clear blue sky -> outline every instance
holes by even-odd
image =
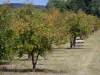
[[[0,4],[4,3],[9,1],[9,3],[26,3],[30,2],[34,4],[35,5],[46,5],[48,1],[49,0],[0,0]]]

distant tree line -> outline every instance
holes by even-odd
[[[80,9],[81,9],[88,14],[92,14],[95,15],[100,16],[100,0],[49,0],[49,1],[46,7],[49,8],[54,8],[52,7],[58,8],[62,11],[67,10],[74,10],[72,11],[76,12]]]

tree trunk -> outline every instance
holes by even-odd
[[[70,40],[70,49],[71,49],[76,46],[76,36],[74,34],[73,40]]]
[[[73,46],[73,42],[71,40],[70,44],[70,48],[71,50]]]
[[[35,72],[36,68],[35,59],[33,58],[35,58],[33,53],[31,53],[32,60],[33,72]]]
[[[73,47],[77,46],[76,45],[76,37],[74,37],[73,43]]]
[[[31,53],[32,61],[33,68],[33,72],[37,71],[36,70],[36,65],[38,60],[39,54],[39,52],[37,55],[35,60],[35,57],[33,53]]]

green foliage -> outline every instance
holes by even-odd
[[[13,38],[13,32],[11,28],[10,29],[11,18],[10,9],[9,9],[7,4],[5,4],[1,7],[0,8],[0,59],[12,59],[13,58],[12,54],[13,56],[13,45],[14,41],[13,43],[14,36]]]
[[[54,26],[54,37],[53,44],[58,44],[56,45],[60,44],[64,44],[68,42],[70,42],[72,46],[75,46],[75,43],[76,37],[81,37],[83,39],[87,37],[89,35],[94,31],[98,29],[99,27],[98,22],[99,24],[98,20],[100,20],[96,17],[92,15],[88,15],[84,13],[86,12],[84,12],[81,10],[80,10],[76,13],[75,13],[72,11],[67,11],[63,13],[61,13],[56,9],[52,9],[52,12],[50,9],[50,13],[53,13],[51,14],[53,19],[51,19],[55,22],[51,24],[55,25]]]
[[[77,11],[80,9],[86,10],[85,1],[83,0],[49,0],[49,1],[46,7],[49,8],[58,8],[62,11],[67,10],[72,10],[76,12]]]
[[[91,13],[96,15],[100,17],[100,0],[92,0],[91,7]]]
[[[83,8],[81,9],[85,10],[85,6],[84,2],[82,1],[83,3],[79,4],[80,2],[80,0],[76,6],[75,9],[73,4],[73,9],[74,11],[68,11],[64,10],[66,9],[70,10],[72,7],[72,5],[70,9],[67,5],[68,3],[68,1],[55,0],[51,0],[50,3],[50,5],[48,3],[47,7],[49,8],[49,5],[50,7],[50,9],[45,11],[38,9],[34,8],[32,5],[28,4],[21,8],[17,8],[13,9],[9,8],[5,3],[1,8],[0,6],[0,59],[10,59],[14,56],[12,55],[17,55],[22,58],[23,54],[30,54],[32,58],[33,69],[34,71],[38,60],[39,55],[40,56],[45,57],[45,55],[51,52],[52,52],[52,44],[61,45],[59,44],[71,43],[70,49],[71,48],[75,46],[75,43],[76,37],[80,37],[84,39],[85,38],[93,32],[98,30],[100,27],[100,20],[98,17],[91,15],[86,14],[86,13],[81,10],[78,9]],[[73,12],[77,10],[77,13]],[[74,4],[76,0],[75,0],[74,2]],[[55,4],[53,4],[54,3],[55,1]],[[56,5],[56,8],[53,7],[55,7]],[[52,7],[52,3],[53,5]],[[63,4],[64,3],[66,4]],[[84,6],[81,6],[82,5]],[[58,8],[60,9],[57,9]]]
[[[51,50],[50,46],[51,48],[51,45],[49,43],[50,38],[46,35],[48,35],[47,32],[48,32],[47,27],[49,25],[45,25],[45,24],[42,17],[42,13],[40,13],[40,11],[34,8],[30,5],[28,5],[24,7],[19,10],[17,16],[18,19],[22,19],[21,23],[22,21],[24,24],[22,24],[22,26],[23,28],[19,29],[19,33],[18,37],[19,39],[18,48],[20,48],[21,52],[27,53],[32,53],[36,54],[34,53],[39,53],[39,55],[43,55],[41,56],[45,55],[45,53],[49,50]],[[25,22],[26,24],[26,25],[24,28]],[[23,53],[19,53],[21,54]],[[23,50],[25,51],[22,51]]]
[[[49,0],[49,1],[46,7],[47,9],[52,8],[59,8],[61,10],[59,11],[64,11],[66,8],[66,1],[64,0]]]
[[[87,13],[89,14],[93,14],[99,16],[100,16],[100,8],[99,10],[100,6],[100,0],[49,0],[49,1],[46,7],[49,9],[50,8],[57,8],[61,10],[62,12],[66,10],[74,10],[72,11],[76,12],[81,9],[82,10]]]

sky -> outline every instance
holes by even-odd
[[[35,5],[46,5],[48,1],[49,0],[0,0],[0,4],[7,2],[12,3],[29,3],[27,2],[32,3]]]

